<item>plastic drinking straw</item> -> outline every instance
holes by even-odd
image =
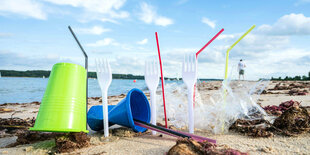
[[[200,53],[211,43],[224,31],[224,28],[222,28],[216,35],[203,46],[196,54],[196,59]]]
[[[224,28],[222,28],[216,35],[203,46],[196,54],[196,59],[197,59],[199,54],[211,43],[224,31]],[[194,108],[195,106],[195,95],[196,83],[194,86],[193,102]]]
[[[232,48],[239,42],[250,32],[254,29],[256,25],[254,25],[245,33],[231,46],[230,45],[230,49],[229,47],[226,53],[226,58],[225,73],[225,81],[227,79],[228,73],[228,65],[229,53]]]
[[[225,85],[227,81],[226,82],[228,75],[228,68],[229,54],[230,50],[239,42],[250,32],[257,26],[255,25],[254,25],[245,33],[232,45],[227,49],[226,56],[225,72],[225,76],[224,81],[225,79]],[[226,99],[227,91],[225,88],[224,93],[224,110],[226,106]],[[224,130],[224,123],[222,119],[222,133]]]
[[[134,121],[135,125],[136,125],[152,130],[160,132],[164,134],[165,134],[176,137],[191,138],[196,140],[200,142],[207,141],[212,143],[216,143],[216,140],[200,136],[199,136],[192,134],[180,131],[173,130],[165,128],[147,123],[137,120],[134,119]]]
[[[85,62],[86,76],[86,114],[87,116],[88,108],[88,57],[84,49],[80,43],[78,39],[72,29],[71,26],[68,26],[68,28],[76,41],[82,52],[85,58]],[[88,127],[87,126],[87,118],[86,121],[86,131]]]
[[[192,138],[189,136],[185,135],[181,133],[175,132],[177,131],[169,130],[166,128],[161,127],[157,126],[154,125],[149,123],[143,122],[139,120],[134,119],[134,123],[140,126],[142,124],[148,127],[154,128],[165,132],[170,134],[185,138]]]
[[[157,32],[155,32],[156,39],[158,52],[160,66],[161,76],[162,91],[163,97],[164,112],[165,118],[165,127],[168,128],[167,120],[166,111],[165,101],[164,88],[164,80],[162,68],[162,63],[161,58],[159,45],[158,36]]]

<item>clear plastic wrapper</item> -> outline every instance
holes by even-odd
[[[194,121],[195,128],[199,129],[212,131],[215,134],[227,132],[230,126],[238,119],[247,119],[251,120],[263,118],[266,119],[267,115],[265,111],[256,103],[261,93],[269,83],[269,80],[261,80],[257,82],[249,81],[235,81],[227,80],[222,82],[221,88],[217,90],[213,90],[203,89],[198,91],[197,87],[202,83],[198,82],[195,92]],[[165,85],[166,106],[168,119],[170,125],[173,125],[178,128],[186,128],[188,123],[187,100],[187,88],[180,80],[179,82],[171,83]],[[162,99],[158,97],[159,103],[157,108],[158,120],[164,119],[162,103]]]

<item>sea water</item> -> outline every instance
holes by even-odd
[[[41,101],[45,91],[48,82],[48,78],[36,78],[14,77],[2,77],[0,80],[0,104],[7,103],[26,103],[36,101]],[[137,88],[143,91],[147,91],[147,88],[144,80],[137,80],[134,84],[133,80],[113,79],[108,91],[108,96],[115,95],[125,94],[133,88]],[[101,96],[101,91],[97,79],[89,79],[88,82],[89,90],[89,94],[88,92],[89,97],[97,97]]]

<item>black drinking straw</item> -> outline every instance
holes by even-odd
[[[84,55],[85,59],[85,63],[86,75],[86,114],[87,116],[88,108],[88,57],[84,49],[77,38],[75,34],[70,26],[68,26],[68,28],[76,41]],[[87,118],[86,120],[86,131],[87,129]]]
[[[186,138],[190,138],[192,137],[187,135],[171,130],[169,130],[163,127],[158,126],[148,123],[138,120],[134,119],[134,121],[150,127],[153,128],[163,131],[167,133],[175,135],[181,137]]]

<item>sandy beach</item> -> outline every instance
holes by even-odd
[[[196,130],[195,134],[217,140],[217,144],[226,146],[251,154],[310,154],[310,134],[309,132],[290,137],[281,135],[274,135],[273,137],[265,138],[255,138],[231,131],[225,134],[219,134],[215,135],[208,131],[200,130]],[[159,134],[155,136],[152,136],[149,131],[145,134],[138,136],[121,136],[113,134],[107,138],[103,138],[103,133],[99,132],[90,131],[90,146],[85,148],[75,150],[75,151],[62,154],[149,154],[165,154],[172,146],[176,144],[176,138]],[[301,102],[301,106],[310,106],[310,82],[308,81],[299,82],[289,81],[271,81],[259,98],[258,101],[262,106],[274,105],[278,105],[283,102],[291,100]],[[0,140],[0,154],[46,154],[50,153],[53,146],[47,145],[53,143],[53,139],[44,141],[40,141],[32,144],[18,145],[14,147],[6,147],[6,146],[15,142],[17,138],[16,134],[8,134],[2,129]],[[23,119],[36,117],[39,109],[39,102],[31,102],[33,103],[13,104],[15,103],[0,105],[0,118],[10,118],[15,117]],[[221,81],[212,81],[214,82],[201,83],[198,87],[202,100],[219,91],[221,87]],[[109,104],[115,105],[127,95],[122,94],[117,96],[108,96]],[[89,107],[101,104],[101,97],[89,98]],[[248,83],[257,83],[253,81],[234,81],[237,88],[239,82],[245,85]],[[145,95],[149,97],[149,93]]]

